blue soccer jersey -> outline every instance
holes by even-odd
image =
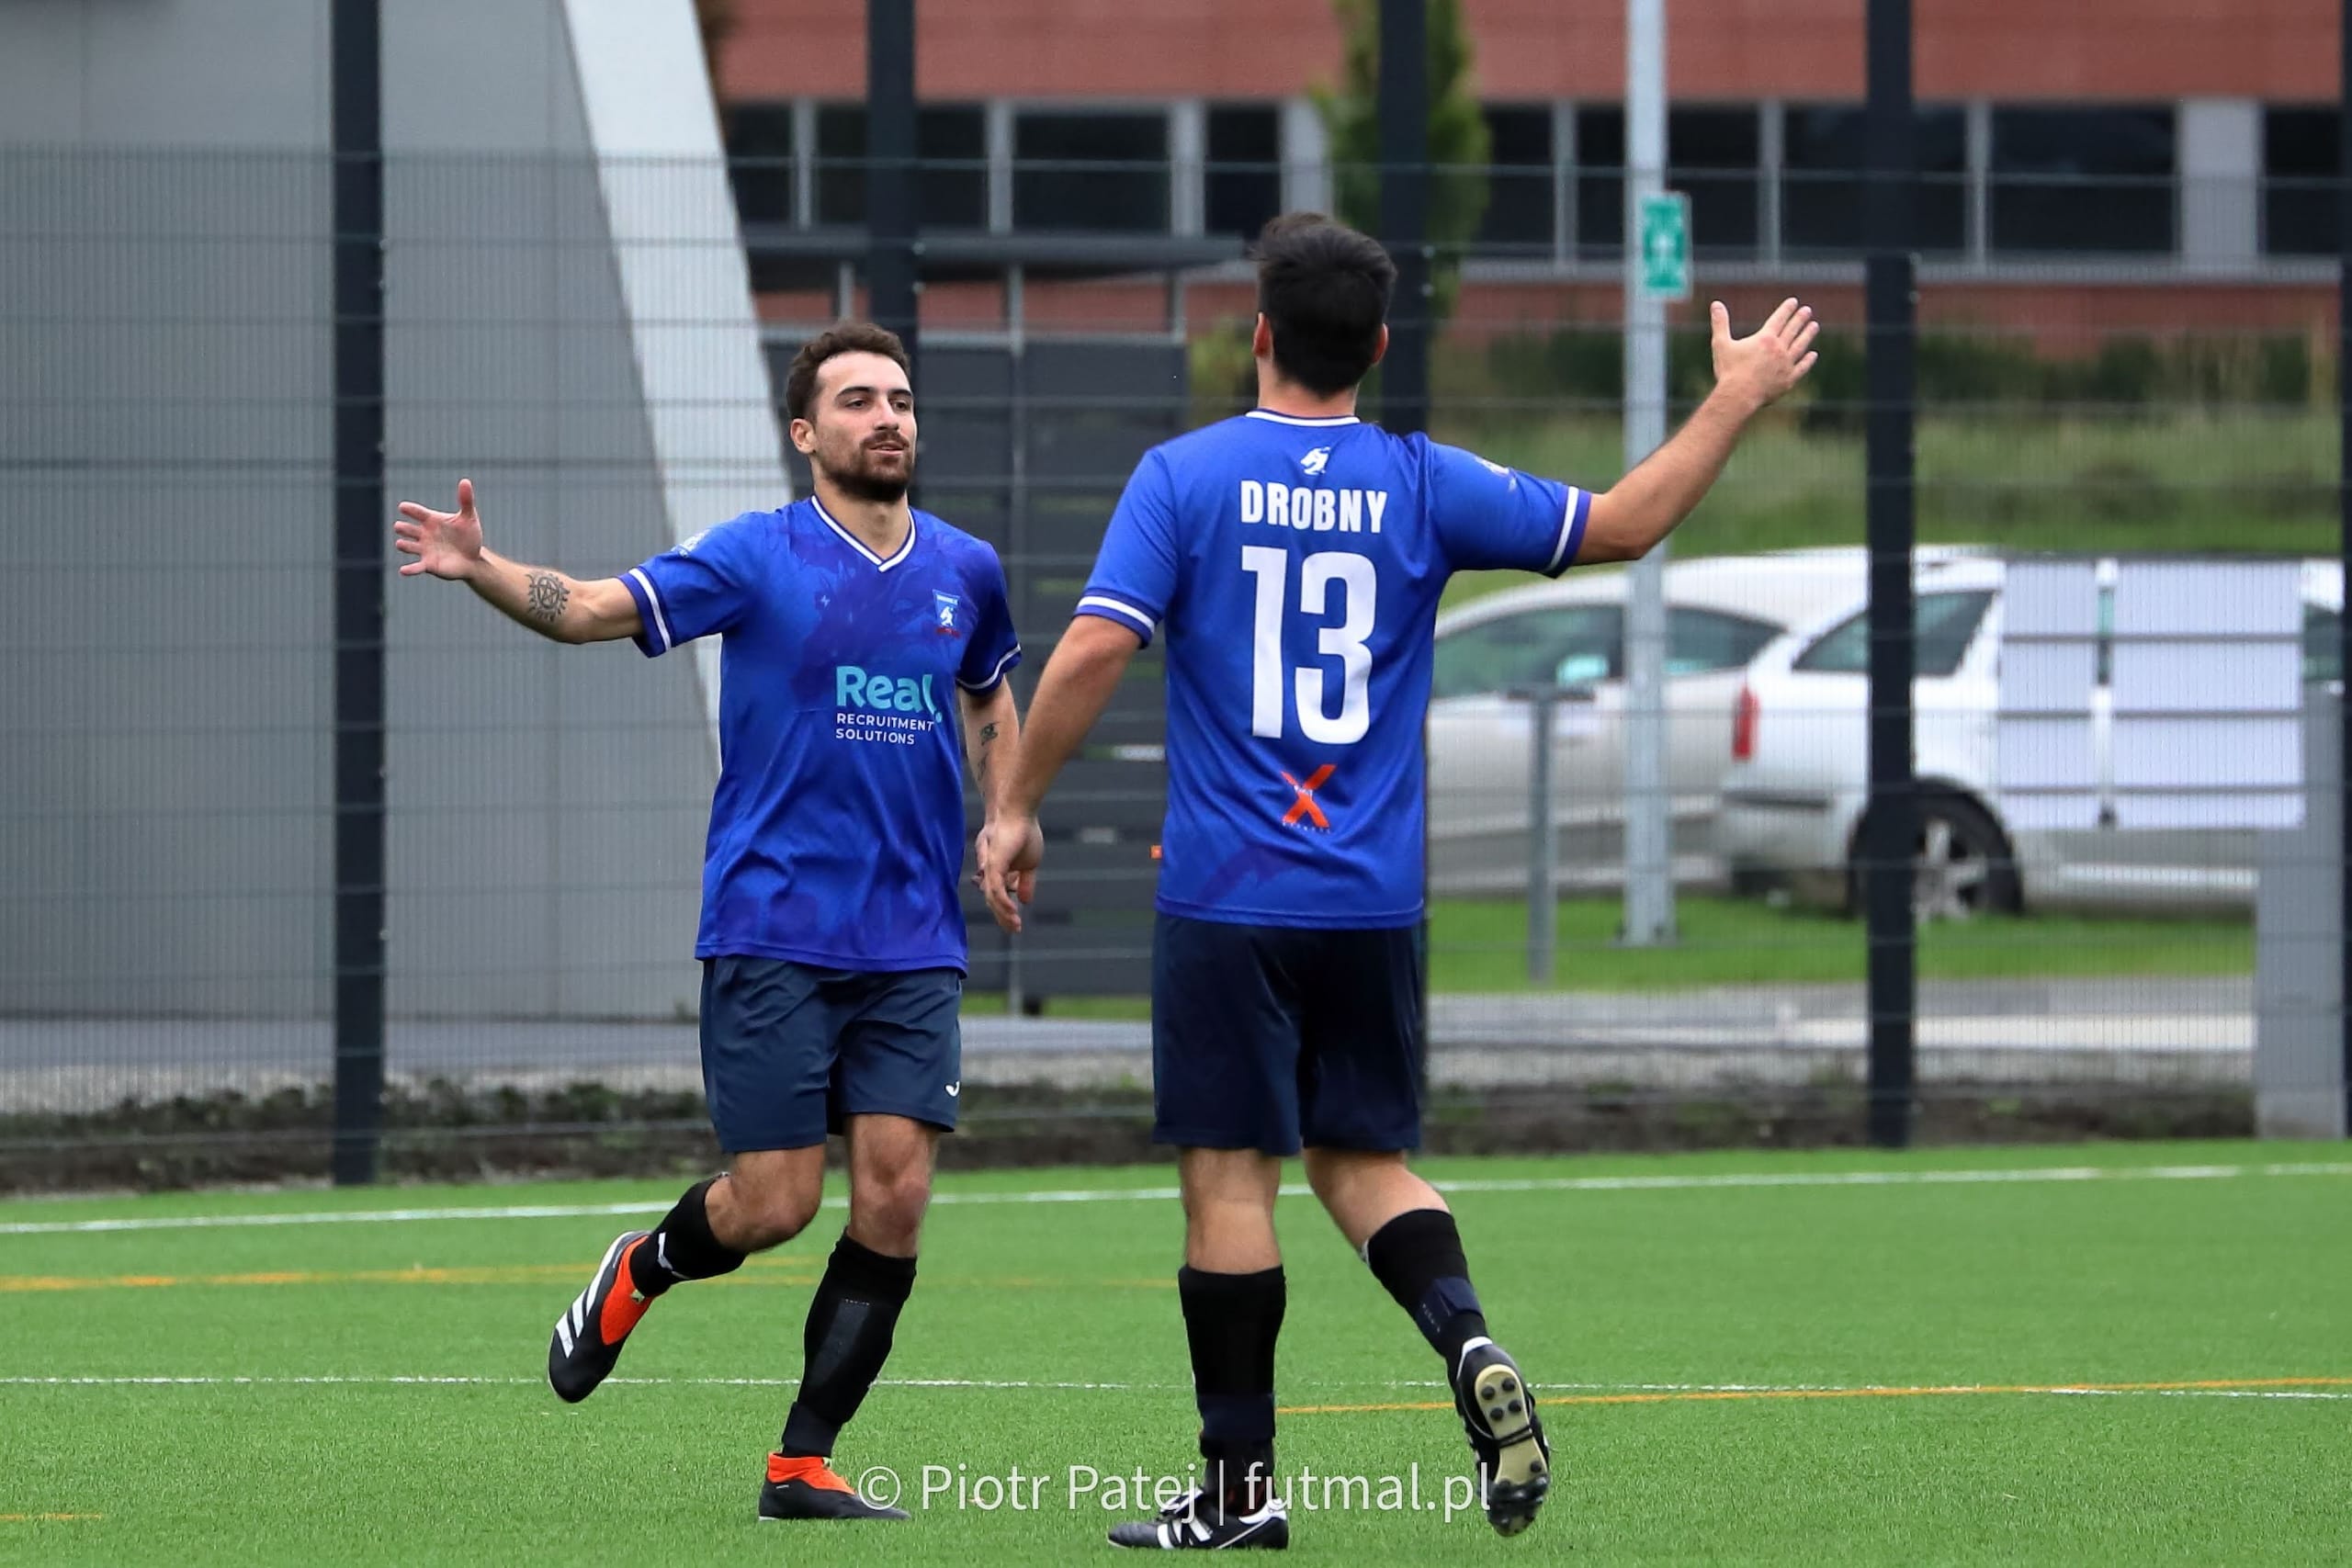
[[[1442,587],[1455,570],[1520,567],[1555,575],[1576,560],[1591,500],[1584,491],[1510,470],[1419,435],[1401,438],[1351,417],[1304,420],[1256,410],[1158,446],[1138,466],[1115,512],[1078,610],[1167,639],[1169,788],[1157,907],[1168,914],[1241,924],[1373,929],[1415,923],[1423,904],[1424,718],[1430,694],[1432,629]]]
[[[640,616],[639,648],[650,657],[711,633],[721,635],[720,766],[708,831],[697,957],[758,955],[862,972],[966,966],[967,937],[957,890],[965,842],[957,690],[989,692],[1020,660],[1001,566],[991,547],[921,511],[904,545],[887,560],[868,549],[810,498],[778,511],[741,514],[625,574]]]

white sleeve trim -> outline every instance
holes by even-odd
[[[659,638],[661,650],[665,651],[673,646],[661,601],[652,582],[640,568],[633,568],[628,574],[640,585],[653,612],[655,630]]]
[[[1002,656],[988,676],[979,682],[967,682],[958,678],[957,684],[967,692],[981,693],[993,689],[1002,679],[1007,667],[1022,654],[1022,647],[1017,643]]]
[[[1139,627],[1148,641],[1156,633],[1157,624],[1153,617],[1125,603],[1104,595],[1091,594],[1081,597],[1076,607],[1080,610],[1093,609],[1106,610],[1130,620]]]
[[[1554,551],[1545,569],[1546,572],[1555,572],[1560,569],[1563,557],[1568,547],[1575,526],[1583,492],[1576,487],[1571,486],[1566,489],[1566,502],[1560,529]]]

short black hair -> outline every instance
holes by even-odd
[[[894,333],[871,322],[843,321],[803,344],[787,371],[785,401],[789,420],[808,419],[819,370],[828,359],[848,353],[873,353],[894,361],[904,373],[911,374],[910,360],[901,339]]]
[[[1292,212],[1276,217],[1266,225],[1251,253],[1259,273],[1259,308],[1270,324],[1274,365],[1282,376],[1317,395],[1333,396],[1358,385],[1378,357],[1380,335],[1396,276],[1396,265],[1383,248],[1371,238],[1318,212]]]

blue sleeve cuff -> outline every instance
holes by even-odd
[[[636,603],[640,627],[632,640],[647,657],[658,656],[673,646],[664,612],[650,579],[640,567],[630,570],[620,578]]]
[[[1017,642],[997,660],[989,674],[978,682],[967,682],[959,675],[956,682],[960,688],[975,694],[984,694],[1000,685],[1011,669],[1017,666],[1021,660],[1023,649]]]
[[[1092,615],[1113,621],[1136,632],[1147,647],[1156,634],[1158,620],[1149,611],[1116,595],[1090,591],[1080,598],[1073,614],[1080,615]]]
[[[1590,492],[1577,487],[1568,487],[1561,530],[1551,561],[1544,570],[1544,575],[1555,578],[1575,564],[1586,529],[1592,498]]]

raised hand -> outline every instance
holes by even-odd
[[[1812,369],[1819,355],[1811,348],[1820,328],[1810,309],[1792,298],[1784,300],[1756,333],[1745,338],[1732,338],[1727,308],[1719,300],[1711,305],[1713,362],[1718,389],[1741,398],[1750,408],[1760,410],[1789,391]]]
[[[482,557],[482,531],[470,480],[461,478],[457,486],[458,512],[439,513],[412,502],[402,502],[397,508],[403,521],[395,524],[395,549],[418,558],[399,568],[401,576],[427,574],[453,581],[467,581]]]

